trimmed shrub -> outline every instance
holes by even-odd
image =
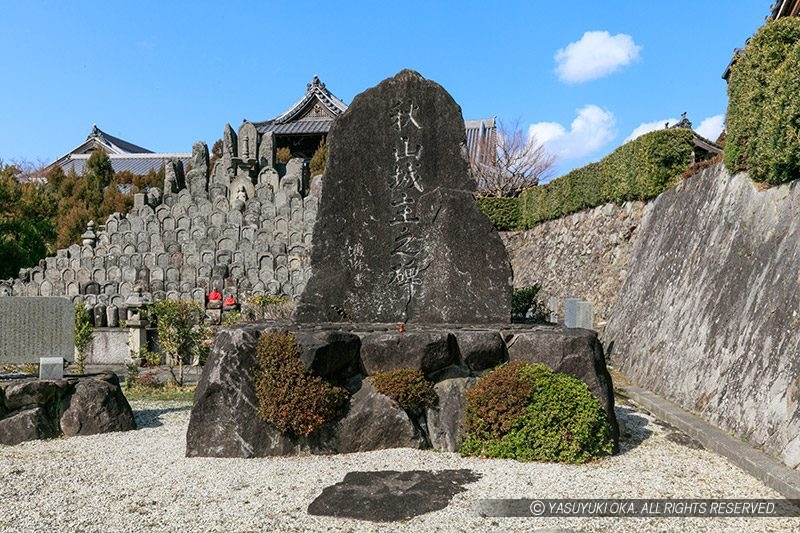
[[[434,390],[432,382],[428,381],[420,370],[411,368],[403,368],[376,373],[370,376],[369,378],[377,391],[387,396],[397,403],[401,408],[413,415],[420,415],[425,408],[434,406],[438,401],[438,397]]]
[[[728,82],[727,136],[725,146],[725,165],[731,173],[747,170],[752,179],[775,185],[800,177],[800,78],[797,74],[800,70],[800,18],[786,17],[763,25],[750,41],[742,54],[732,66]]]
[[[327,423],[342,415],[345,404],[349,396],[345,389],[333,386],[322,379],[306,370],[299,358],[299,348],[292,333],[268,332],[262,335],[257,346],[256,354],[260,367],[255,376],[256,394],[259,402],[258,415],[261,419],[277,427],[281,432],[299,436],[307,436]]]
[[[75,307],[74,338],[74,342],[76,350],[76,356],[75,360],[77,373],[83,374],[85,370],[85,365],[88,349],[93,337],[93,328],[90,313],[83,303],[77,303]]]
[[[547,306],[539,299],[539,295],[541,288],[539,284],[535,284],[531,286],[514,289],[512,295],[511,309],[512,315],[512,320],[516,320],[521,321],[526,319],[530,310],[532,321],[545,322],[548,318],[548,313]]]
[[[544,461],[580,463],[611,454],[613,444],[607,419],[603,408],[584,383],[574,377],[553,372],[544,365],[514,361],[492,371],[467,392],[465,425],[466,435],[460,454],[515,459],[522,461]]]
[[[620,204],[632,200],[649,200],[677,183],[680,175],[689,167],[693,148],[693,134],[689,129],[673,128],[651,132],[625,144],[598,162],[586,165],[548,183],[525,190],[519,197],[519,220],[518,229],[528,229],[541,222],[562,217],[566,215],[612,202]]]
[[[520,202],[518,198],[514,197],[487,197],[479,196],[477,199],[479,207],[490,219],[497,230],[502,231],[513,231],[521,229],[521,223]]]

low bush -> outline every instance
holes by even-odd
[[[255,374],[256,394],[259,402],[258,415],[261,419],[277,427],[281,432],[306,437],[327,423],[342,415],[349,393],[344,389],[330,384],[306,370],[299,358],[299,348],[292,333],[266,332],[260,337],[256,353],[260,368]]]
[[[245,320],[279,320],[291,318],[295,307],[295,302],[288,298],[278,296],[266,295],[254,295],[246,299],[242,307],[242,314]]]
[[[421,370],[410,368],[402,368],[373,374],[369,378],[377,391],[389,397],[408,413],[417,416],[426,408],[435,406],[438,401],[438,397],[431,382],[427,380]]]
[[[522,321],[529,319],[538,322],[546,322],[549,318],[548,313],[548,309],[544,302],[538,297],[542,289],[538,283],[531,286],[513,289],[511,306],[512,310],[512,320],[517,321]]]
[[[147,315],[155,320],[160,346],[172,378],[178,386],[183,386],[183,371],[184,363],[189,362],[203,365],[210,351],[211,331],[204,323],[205,311],[195,302],[165,300],[156,303]],[[178,374],[174,374],[177,366]]]
[[[544,461],[582,463],[611,453],[613,444],[607,419],[603,408],[584,383],[574,377],[553,372],[544,365],[514,361],[498,368],[488,374],[467,392],[465,425],[466,435],[460,454],[514,459],[525,461]]]

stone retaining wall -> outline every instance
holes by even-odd
[[[729,175],[720,164],[688,179],[658,197],[643,220],[628,279],[621,290],[604,336],[612,362],[633,382],[664,397],[775,456],[794,469],[800,466],[800,284],[797,267],[800,262],[800,188],[797,181],[761,192],[746,174]]]

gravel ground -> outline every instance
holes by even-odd
[[[624,404],[616,409],[628,432],[619,455],[580,466],[462,458],[458,454],[401,449],[333,456],[309,456],[262,459],[236,459],[184,458],[185,437],[190,411],[188,402],[131,401],[140,429],[132,432],[31,442],[11,447],[0,446],[0,531],[206,531],[235,532],[282,531],[533,531],[538,530],[603,531],[800,531],[800,518],[499,518],[479,516],[479,500],[494,498],[780,498],[779,494],[718,456],[693,446],[692,442],[641,411]],[[406,522],[385,524],[308,515],[306,509],[325,487],[340,482],[348,471],[472,469],[483,477],[454,498],[446,509],[416,517]]]

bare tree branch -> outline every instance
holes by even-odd
[[[519,120],[508,127],[501,122],[495,135],[488,135],[479,141],[479,145],[470,158],[471,172],[477,183],[478,193],[483,196],[512,197],[518,196],[524,189],[537,185],[539,181],[551,176],[556,159],[554,155],[547,153],[543,145],[533,136],[526,135],[519,127]]]

